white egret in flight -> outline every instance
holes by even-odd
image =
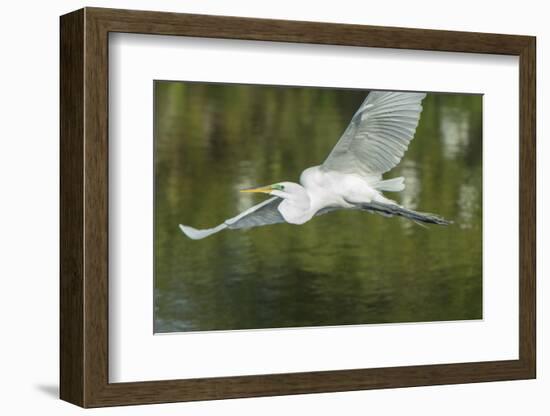
[[[199,230],[192,227],[179,224],[183,233],[192,239],[201,239],[225,229],[242,229],[278,223],[304,224],[316,216],[341,209],[361,210],[389,217],[399,216],[421,223],[445,225],[451,223],[437,215],[410,210],[385,197],[381,191],[399,192],[405,188],[403,176],[384,180],[381,176],[396,166],[400,161],[414,136],[422,109],[422,101],[425,97],[425,93],[371,91],[367,96],[334,148],[322,165],[305,169],[300,176],[299,183],[279,182],[271,185],[242,190],[246,192],[266,193],[273,196],[212,228]]]

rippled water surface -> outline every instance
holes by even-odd
[[[288,88],[173,82],[155,82],[155,332],[167,332],[478,319],[482,317],[482,97],[478,95],[429,94],[424,101],[424,108],[416,135],[400,165],[384,176],[405,176],[407,186],[404,192],[387,194],[409,208],[436,213],[454,221],[450,227],[422,227],[403,219],[387,218],[366,213],[341,211],[321,216],[302,226],[280,224],[243,231],[230,229],[200,241],[189,240],[178,229],[179,222],[201,228],[213,226],[264,199],[266,195],[238,193],[239,189],[287,180],[296,182],[303,169],[323,162],[366,95],[367,91],[306,88]]]

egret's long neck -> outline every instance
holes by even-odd
[[[278,209],[286,222],[294,224],[302,224],[310,220],[316,212],[312,212],[311,205],[311,200],[306,189],[297,183],[292,192],[280,192],[276,194],[284,199],[279,205]]]

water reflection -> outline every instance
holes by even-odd
[[[388,177],[405,175],[407,188],[401,193],[387,195],[412,208],[437,213],[455,221],[454,226],[423,228],[405,220],[390,219],[359,212],[339,212],[319,217],[302,226],[284,224],[245,231],[226,231],[201,241],[190,241],[179,232],[177,224],[181,222],[199,227],[212,226],[262,200],[261,196],[240,194],[237,189],[284,180],[297,180],[303,168],[321,163],[328,154],[366,94],[362,91],[240,86],[169,82],[157,82],[155,86],[156,109],[155,140],[155,331],[160,332],[423,321],[477,319],[481,316],[481,96],[430,94],[424,101],[424,109],[417,133],[403,161]]]
[[[461,108],[455,107],[443,107],[441,110],[440,133],[443,145],[443,156],[447,159],[454,159],[460,156],[461,152],[468,146],[470,138],[469,129],[470,131],[468,112]]]
[[[461,184],[460,189],[458,203],[460,207],[458,224],[463,228],[470,228],[474,223],[476,213],[479,211],[480,196],[476,187],[470,184]]]

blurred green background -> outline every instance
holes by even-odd
[[[406,176],[406,190],[386,195],[409,208],[436,213],[454,221],[452,226],[424,228],[404,219],[383,217],[363,212],[343,211],[321,216],[301,226],[281,224],[247,230],[228,230],[199,241],[190,240],[177,228],[179,223],[207,229],[268,197],[264,195],[238,193],[239,189],[287,180],[297,181],[302,169],[323,163],[368,91],[155,81],[155,311],[155,332],[218,330],[482,319],[482,99],[481,95],[429,94],[423,103],[424,108],[415,137],[400,165],[384,177]]]

